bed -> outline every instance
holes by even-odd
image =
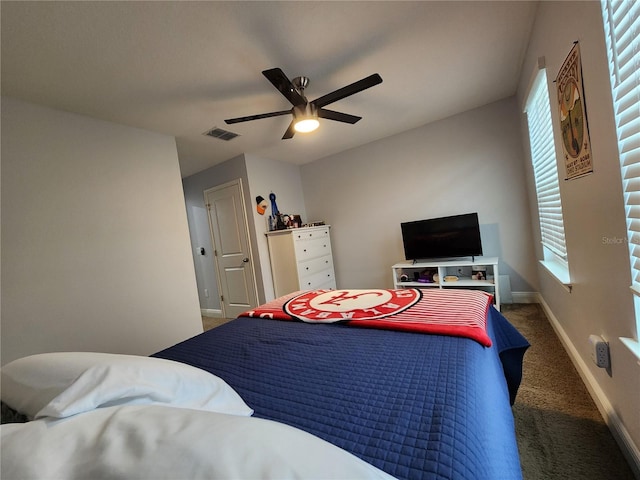
[[[176,466],[175,447],[159,449],[140,470],[142,454],[116,468],[118,474],[101,478],[147,478],[164,473],[164,478],[386,478],[415,479],[522,479],[511,409],[520,382],[523,355],[529,344],[491,304],[491,296],[467,290],[448,290],[447,295],[411,290],[351,290],[296,292],[255,309],[226,324],[154,354],[146,360],[168,362],[194,371],[199,375],[209,375],[223,383],[226,401],[213,400],[213,408],[203,409],[199,398],[194,402],[187,386],[177,403],[170,393],[163,397],[143,391],[140,396],[128,395],[129,400],[97,399],[74,410],[77,392],[52,410],[50,395],[30,407],[32,422],[2,427],[3,474],[7,458],[18,449],[7,452],[6,446],[24,440],[50,448],[51,440],[42,437],[52,424],[66,426],[73,420],[82,424],[80,436],[99,442],[92,435],[115,422],[115,433],[136,431],[135,446],[176,442],[190,461],[185,472],[166,469]],[[81,452],[85,460],[65,477],[81,479],[89,457],[109,472],[125,448],[117,448],[105,457],[103,444],[100,457],[92,450]],[[46,453],[63,472],[78,455],[62,454],[62,447]],[[22,478],[38,478],[38,469],[30,469]],[[22,462],[12,461],[11,467],[23,468]],[[101,385],[110,377],[97,375]],[[111,379],[116,387],[121,371]],[[67,416],[54,417],[66,408]],[[32,432],[21,430],[32,424]],[[203,467],[201,457],[208,457]]]

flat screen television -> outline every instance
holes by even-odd
[[[482,255],[482,246],[477,212],[459,215],[401,223],[401,227],[405,258],[409,260],[418,260],[455,257],[472,257]]]

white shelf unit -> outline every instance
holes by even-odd
[[[459,259],[432,261],[406,262],[398,263],[392,266],[394,288],[462,288],[481,289],[493,294],[495,307],[500,311],[500,296],[498,284],[499,274],[497,257],[477,257],[473,259]],[[483,271],[486,279],[477,279],[472,276],[473,271]],[[445,281],[447,276],[457,277],[457,280]],[[407,275],[407,280],[403,280],[403,275]],[[425,283],[425,278],[431,281]]]

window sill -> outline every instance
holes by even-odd
[[[570,279],[570,275],[568,269],[563,265],[557,262],[549,261],[540,261],[540,263],[551,275],[555,279],[570,293],[572,289],[572,285]]]
[[[639,364],[640,364],[640,342],[637,341],[633,339],[624,337],[619,337],[620,341],[635,355],[637,359]]]

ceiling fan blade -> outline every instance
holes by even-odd
[[[354,124],[359,121],[362,117],[347,114],[331,110],[319,108],[317,112],[318,116],[322,118],[333,120],[345,123]]]
[[[309,102],[319,108],[344,98],[381,83],[382,83],[382,79],[379,74],[376,73],[358,81],[325,95]]]
[[[229,119],[225,119],[225,123],[230,124],[255,120],[259,119],[272,117],[279,116],[292,113],[292,110],[285,110],[281,111],[267,113],[248,116]]]
[[[303,96],[299,94],[292,83],[280,68],[273,68],[262,72],[265,77],[273,84],[292,105],[297,106],[304,105],[308,102]]]
[[[294,127],[296,120],[295,118],[294,118],[285,132],[282,138],[283,139],[288,139],[292,138],[295,134],[295,130]]]

